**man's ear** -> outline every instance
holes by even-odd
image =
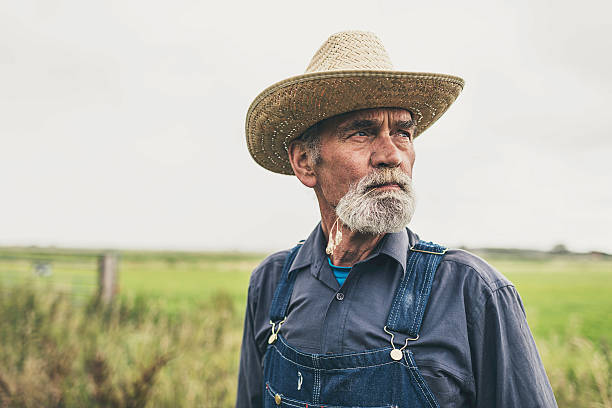
[[[294,142],[289,145],[288,153],[290,162],[295,175],[305,186],[312,188],[317,184],[316,176],[312,165],[312,161],[309,156],[308,152],[303,143],[298,142]]]

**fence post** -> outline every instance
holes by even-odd
[[[118,257],[116,253],[105,253],[98,258],[98,293],[101,299],[105,303],[110,303],[118,292]]]

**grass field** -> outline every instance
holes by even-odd
[[[225,407],[233,404],[245,298],[251,270],[264,258],[261,254],[213,253],[208,254],[127,252],[121,254],[120,273],[121,296],[113,306],[106,307],[94,301],[96,260],[92,253],[82,251],[61,253],[15,249],[0,250],[0,406],[30,407],[37,406],[110,406],[114,407],[183,406]],[[530,258],[485,255],[486,259],[515,283],[524,301],[529,321],[560,406],[612,407],[612,366],[609,349],[612,339],[612,262],[604,258],[565,255]],[[41,278],[32,275],[33,258],[53,264],[53,276]]]
[[[612,262],[562,256],[544,260],[510,260],[490,259],[491,263],[515,284],[524,302],[530,326],[536,337],[546,339],[557,336],[572,335],[584,336],[594,341],[606,340],[612,342]]]
[[[526,259],[488,258],[489,262],[508,277],[516,286],[523,300],[534,335],[539,338],[549,338],[557,336],[574,335],[583,336],[594,341],[606,340],[612,342],[612,261],[593,260],[586,257],[556,256],[541,260]],[[121,287],[124,294],[153,296],[166,301],[170,305],[184,305],[196,300],[205,299],[214,293],[222,292],[227,294],[235,301],[236,309],[244,309],[249,277],[252,270],[264,257],[260,255],[217,254],[209,258],[181,261],[171,257],[170,261],[161,259],[144,261],[125,256],[121,271]]]

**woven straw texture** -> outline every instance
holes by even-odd
[[[246,136],[249,152],[258,164],[271,171],[283,174],[293,174],[288,158],[288,144],[317,122],[339,114],[362,109],[385,107],[403,108],[411,111],[417,123],[416,137],[435,122],[457,98],[465,82],[459,77],[440,74],[400,72],[394,70],[389,57],[382,43],[372,32],[347,31],[332,35],[314,55],[304,74],[284,80],[271,86],[258,95],[249,108],[246,120]]]

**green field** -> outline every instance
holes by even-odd
[[[583,336],[594,341],[606,340],[612,342],[612,261],[594,260],[587,257],[556,256],[545,259],[513,259],[488,257],[488,261],[511,280],[517,288],[523,300],[531,327],[536,337],[546,339],[556,336],[574,335]],[[176,305],[204,299],[217,292],[227,293],[235,302],[237,309],[244,309],[249,277],[252,270],[264,257],[259,255],[217,254],[201,259],[195,258],[185,262],[175,259],[140,260],[125,256],[121,269],[121,287],[124,294],[154,296]]]
[[[262,254],[154,252],[122,252],[120,259],[120,296],[113,305],[105,306],[95,301],[96,259],[91,251],[49,251],[4,248],[0,253],[0,407],[61,406],[193,406],[224,407],[233,405],[244,307],[250,272],[263,258]],[[612,342],[612,262],[609,257],[566,255],[528,257],[484,254],[486,259],[515,283],[523,300],[529,321],[560,406],[612,407],[612,368],[609,346]],[[52,276],[38,277],[32,273],[33,265],[41,260],[52,265]]]
[[[612,341],[612,262],[594,260],[577,257],[554,257],[546,260],[510,260],[490,259],[491,263],[515,284],[524,302],[530,327],[536,337],[546,339],[557,336],[572,335],[584,336],[594,341]]]

